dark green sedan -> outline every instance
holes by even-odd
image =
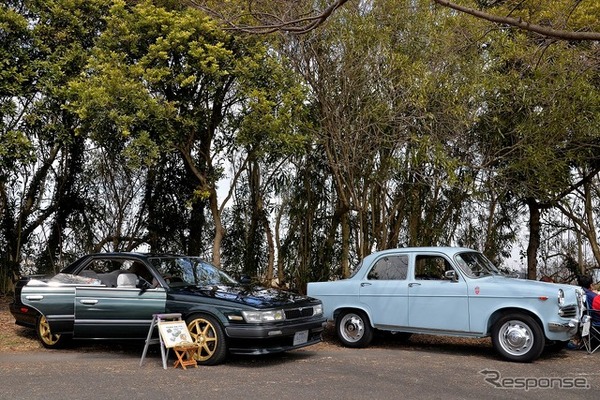
[[[154,315],[164,313],[180,313],[185,320],[194,341],[200,345],[195,357],[199,365],[214,365],[223,362],[228,354],[258,355],[292,350],[320,342],[325,320],[320,300],[280,290],[264,288],[238,282],[214,266],[196,257],[134,253],[100,253],[84,256],[50,279],[23,279],[17,285],[14,302],[9,307],[18,325],[35,328],[42,344],[48,348],[60,347],[67,339],[146,339]]]

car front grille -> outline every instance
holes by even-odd
[[[578,309],[577,305],[569,305],[562,307],[559,312],[559,315],[564,318],[574,318],[578,317],[577,313],[577,309]]]
[[[314,310],[312,306],[308,306],[310,307],[305,307],[290,309],[285,309],[285,316],[287,320],[296,319],[305,317],[309,317],[313,316],[314,312]]]

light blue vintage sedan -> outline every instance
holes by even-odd
[[[335,322],[337,336],[347,347],[367,347],[371,341],[375,329],[394,332],[406,336],[415,333],[481,338],[491,336],[493,345],[500,355],[511,361],[530,362],[538,358],[545,347],[561,348],[578,331],[585,298],[581,289],[575,286],[519,279],[503,275],[482,253],[466,248],[440,247],[390,249],[374,253],[364,259],[350,278],[331,282],[312,282],[308,284],[308,295],[322,301],[326,318]]]

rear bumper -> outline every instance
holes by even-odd
[[[35,310],[22,304],[17,304],[13,302],[9,304],[9,310],[15,319],[15,323],[20,326],[31,328],[35,328],[35,327],[39,313]]]

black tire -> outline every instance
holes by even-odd
[[[227,353],[227,346],[224,331],[219,322],[213,317],[209,315],[197,314],[188,318],[186,322],[192,338],[200,346],[194,357],[199,365],[216,365],[222,363],[226,359]]]
[[[355,348],[367,347],[371,343],[373,336],[373,329],[370,325],[369,319],[363,311],[357,310],[348,310],[340,313],[336,319],[336,334],[344,346]]]
[[[508,360],[519,362],[532,362],[540,356],[545,347],[545,339],[543,331],[539,324],[530,316],[520,313],[511,313],[500,318],[494,325],[492,331],[492,342],[494,347],[498,353]]]
[[[45,316],[41,315],[37,318],[36,326],[36,330],[37,336],[43,346],[51,349],[62,348],[68,339],[66,335],[62,334],[54,334],[51,332],[49,324]]]

